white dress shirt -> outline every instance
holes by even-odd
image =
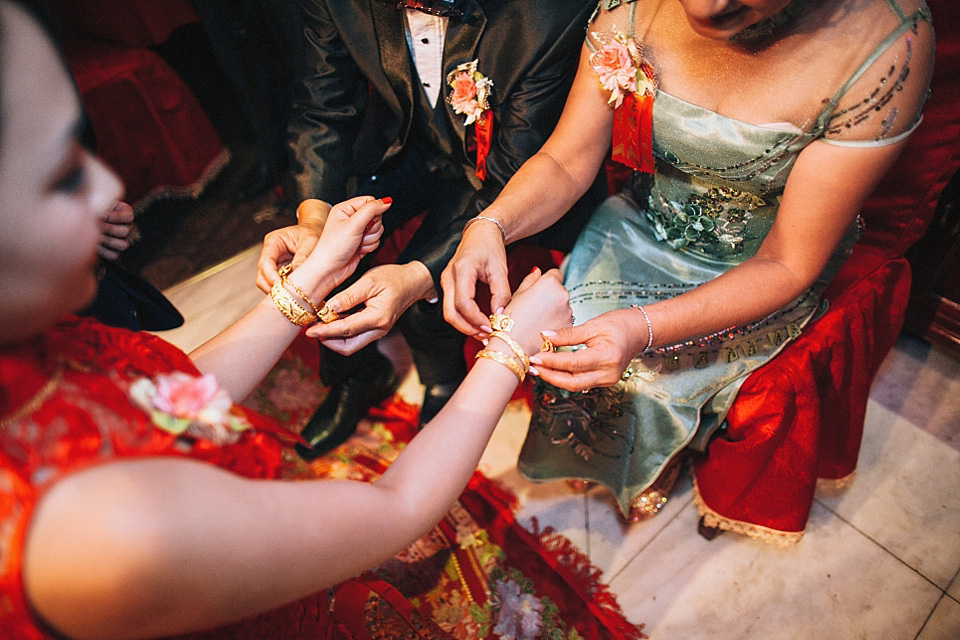
[[[443,80],[442,73],[443,51],[446,27],[449,19],[428,14],[418,10],[406,9],[404,13],[404,25],[407,42],[424,92],[432,107],[436,106]]]

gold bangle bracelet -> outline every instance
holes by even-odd
[[[514,358],[498,351],[490,349],[483,349],[476,354],[475,359],[487,358],[499,363],[508,368],[517,378],[521,384],[525,378],[525,372]]]
[[[322,310],[295,284],[289,280],[288,276],[293,270],[291,264],[286,264],[278,270],[278,275],[281,281],[283,281],[284,285],[288,286],[310,306],[314,313],[319,317]]]
[[[529,358],[517,341],[505,331],[499,330],[495,330],[490,335],[490,337],[494,337],[499,339],[506,343],[520,361],[525,372],[530,366]]]
[[[282,279],[278,279],[274,284],[270,292],[271,299],[278,310],[292,323],[296,325],[305,327],[315,323],[317,320],[317,316],[303,308],[284,287]]]

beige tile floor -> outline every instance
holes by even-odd
[[[533,485],[520,478],[514,467],[529,415],[522,403],[509,406],[480,464],[484,473],[509,485],[522,498],[521,521],[553,526],[572,540],[600,567],[630,621],[644,623],[651,639],[821,639],[960,640],[960,363],[917,341],[902,337],[884,364],[872,391],[857,479],[851,488],[835,496],[817,496],[804,540],[786,551],[728,533],[708,542],[697,534],[690,478],[683,479],[662,513],[648,522],[623,526],[600,491],[575,496],[560,483]],[[162,335],[187,351],[244,313],[261,295],[254,286],[257,247],[166,292],[187,319],[185,326]],[[423,390],[412,372],[400,390],[410,402],[419,402]],[[398,353],[396,338],[390,353]]]

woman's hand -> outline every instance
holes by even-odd
[[[491,293],[491,309],[498,309],[505,306],[511,299],[505,248],[500,230],[494,223],[481,220],[473,224],[464,232],[458,248],[441,275],[441,285],[444,293],[443,308],[445,320],[458,330],[467,335],[477,335],[487,332],[488,319],[481,311],[475,300],[477,281],[487,283]]]
[[[644,319],[640,311],[631,308],[607,312],[578,326],[562,329],[553,334],[547,334],[556,347],[586,345],[574,351],[537,353],[531,360],[542,380],[560,388],[576,391],[615,384],[634,357],[643,350],[647,343],[647,332]]]
[[[392,199],[377,200],[369,196],[358,196],[333,206],[326,218],[321,235],[309,255],[289,278],[299,286],[315,293],[322,290],[320,297],[325,296],[332,288],[341,283],[353,272],[362,257],[376,249],[384,230],[382,224],[381,216],[389,207]]]
[[[504,311],[515,323],[509,334],[517,341],[527,354],[537,353],[543,344],[541,332],[560,330],[571,326],[573,317],[569,304],[569,294],[562,284],[560,272],[555,268],[541,274],[539,268],[535,268],[520,284]]]

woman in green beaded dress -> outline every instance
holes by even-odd
[[[780,352],[817,315],[821,294],[858,237],[858,210],[918,124],[932,69],[933,33],[924,0],[604,0],[589,28],[578,74],[558,127],[541,151],[527,162],[484,213],[488,223],[470,225],[442,278],[446,319],[466,333],[483,336],[488,330],[474,299],[476,281],[489,284],[494,309],[509,300],[504,245],[537,232],[557,220],[588,184],[612,149],[612,158],[634,170],[625,188],[600,206],[570,255],[565,274],[577,325],[548,337],[560,351],[542,353],[532,360],[541,380],[530,431],[520,455],[519,470],[531,480],[573,478],[601,483],[616,495],[621,511],[633,520],[656,512],[664,503],[682,451],[702,448],[723,420],[746,376]]]

